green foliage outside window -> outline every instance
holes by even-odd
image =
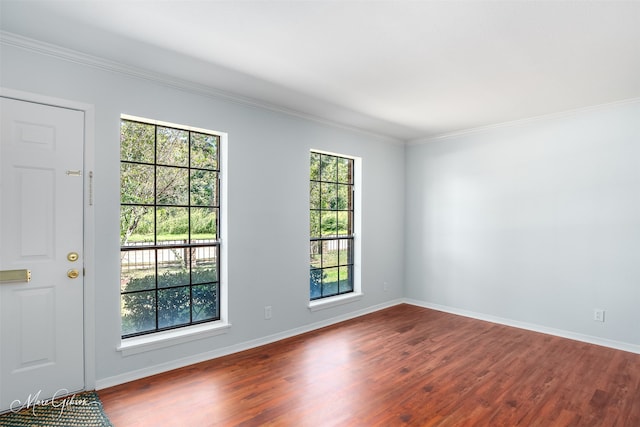
[[[210,134],[131,120],[123,119],[121,123],[121,210],[120,223],[121,265],[121,308],[123,336],[146,333],[219,318],[218,241],[219,207],[219,136]]]
[[[122,331],[123,335],[152,330],[156,329],[156,301],[157,303],[159,329],[189,323],[192,309],[193,322],[203,321],[218,318],[218,302],[217,287],[211,283],[204,283],[217,276],[214,268],[193,273],[192,282],[204,284],[192,286],[192,295],[189,295],[189,271],[185,270],[171,274],[165,274],[162,281],[164,289],[160,289],[157,298],[155,291],[155,275],[148,275],[130,280],[125,288],[125,292],[122,296]]]

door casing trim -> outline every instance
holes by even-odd
[[[84,275],[83,310],[84,366],[84,390],[95,390],[96,378],[95,335],[95,222],[93,206],[89,205],[89,197],[95,198],[95,192],[90,187],[90,172],[95,173],[95,109],[94,105],[71,100],[54,97],[7,88],[0,86],[0,97],[8,98],[80,111],[84,112],[84,159],[83,188],[84,197],[83,204],[83,259]]]

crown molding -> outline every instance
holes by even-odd
[[[265,101],[247,97],[183,79],[137,67],[130,66],[119,62],[70,49],[2,30],[0,30],[0,45],[4,45],[31,51],[40,54],[105,71],[154,82],[161,85],[191,93],[237,104],[271,111],[362,134],[379,138],[396,145],[404,145],[405,141],[396,137],[341,123],[315,115],[284,107]]]

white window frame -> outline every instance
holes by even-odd
[[[175,127],[195,132],[214,134],[220,137],[219,156],[219,191],[220,209],[219,213],[220,269],[219,276],[220,320],[199,324],[127,338],[120,338],[120,344],[115,348],[125,356],[151,351],[227,333],[232,325],[229,321],[228,308],[228,247],[227,243],[228,229],[228,189],[227,185],[228,175],[227,167],[228,163],[228,133],[150,119],[121,113],[120,119],[144,122],[159,126]]]
[[[348,293],[314,300],[309,300],[308,309],[312,312],[327,309],[341,305],[351,303],[362,299],[364,295],[362,287],[361,276],[361,256],[362,234],[362,180],[363,162],[361,157],[318,149],[310,148],[309,155],[313,152],[352,159],[354,162],[354,186],[353,207],[354,211],[353,218],[353,274],[354,286],[353,291]],[[307,167],[307,181],[308,179],[309,170]],[[307,200],[308,207],[311,200]]]

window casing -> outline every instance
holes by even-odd
[[[312,151],[310,157],[310,301],[354,292],[354,159],[340,156]]]
[[[120,235],[121,243],[121,301],[122,337],[127,338],[220,319],[220,137],[216,133],[122,118],[121,123],[121,196]]]

